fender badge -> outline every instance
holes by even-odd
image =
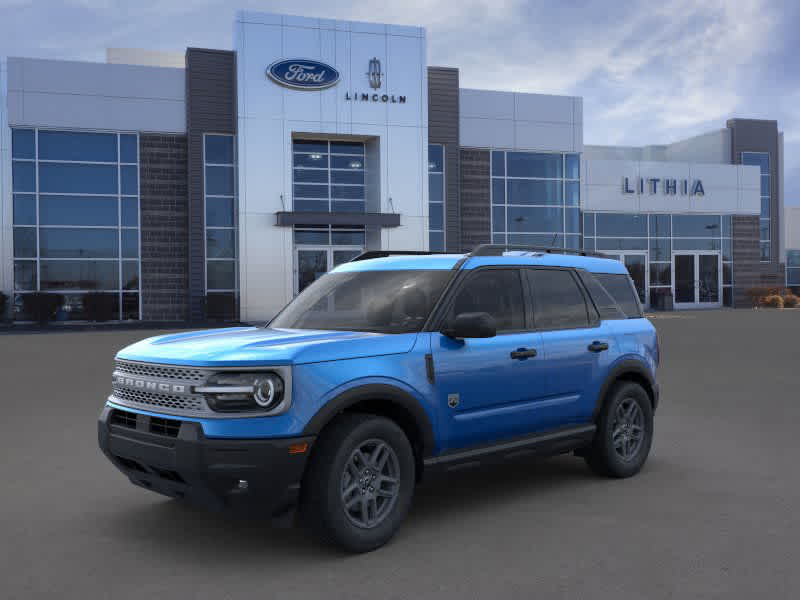
[[[459,405],[460,399],[460,397],[458,393],[448,394],[448,406],[451,408],[455,408]]]

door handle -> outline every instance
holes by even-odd
[[[590,344],[588,346],[588,350],[592,352],[600,352],[605,351],[609,349],[609,345],[608,343],[595,340]]]
[[[515,351],[512,351],[510,354],[511,359],[519,360],[523,360],[529,358],[535,357],[537,354],[537,350],[533,349],[520,348]]]

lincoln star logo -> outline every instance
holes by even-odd
[[[379,89],[382,84],[382,76],[380,60],[376,57],[375,57],[370,60],[367,74],[369,81],[370,87],[374,89]]]
[[[267,70],[268,77],[280,85],[294,89],[305,90],[319,90],[331,87],[337,84],[340,78],[340,74],[334,67],[318,61],[305,59],[287,59],[277,61],[271,64]]]
[[[113,383],[121,386],[156,392],[176,393],[179,394],[187,393],[186,385],[163,383],[117,375],[113,377]]]

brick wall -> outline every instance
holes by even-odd
[[[144,320],[157,321],[183,321],[188,319],[188,215],[187,174],[187,141],[185,135],[151,134],[140,134],[140,175],[141,229],[142,311]]]
[[[461,251],[470,251],[479,244],[490,243],[491,239],[490,161],[490,152],[486,150],[462,149],[460,155],[460,167],[461,183],[460,187],[461,205]]]

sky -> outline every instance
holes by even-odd
[[[236,0],[229,2],[218,0],[76,0],[60,2],[44,0],[0,0],[0,55],[103,61],[106,47],[131,47],[182,52],[187,46],[231,49],[234,12],[241,9],[424,26],[428,32],[428,65],[459,67],[461,87],[583,96],[585,144],[620,145],[664,144],[724,126],[730,117],[776,119],[785,136],[785,203],[800,205],[800,35],[794,25],[800,20],[800,2],[789,0],[666,0],[593,2],[581,0],[546,1],[496,0],[398,0],[348,2],[341,0]]]

